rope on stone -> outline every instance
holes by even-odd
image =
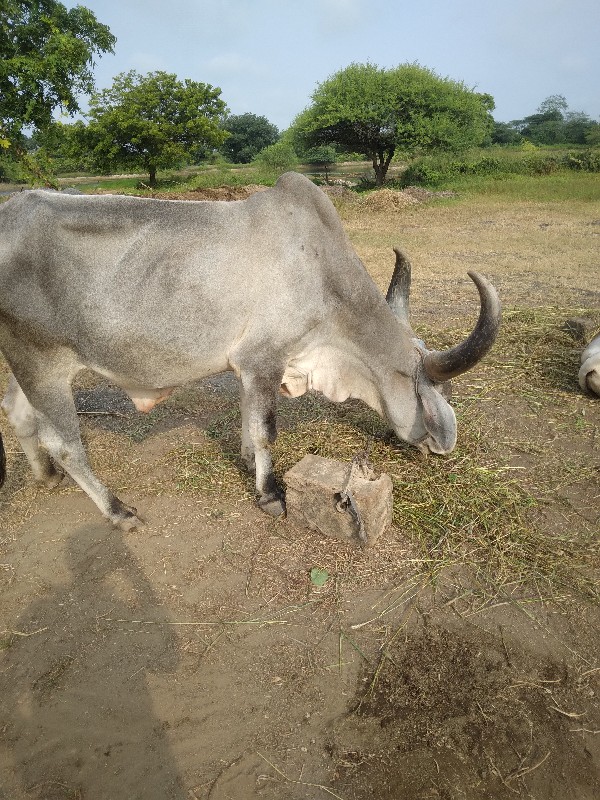
[[[348,473],[339,495],[340,498],[336,504],[337,511],[350,513],[356,521],[358,528],[358,537],[363,545],[367,545],[367,537],[363,520],[354,498],[352,488],[356,478],[360,478],[368,480],[374,476],[374,472],[370,463],[368,450],[358,452],[354,457],[348,469]]]

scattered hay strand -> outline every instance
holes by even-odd
[[[320,789],[332,797],[337,798],[337,800],[343,800],[343,798],[328,787],[324,785],[300,780],[293,779],[288,776],[261,753],[259,751],[258,754],[262,760],[266,762],[283,780],[294,785],[310,788]]]

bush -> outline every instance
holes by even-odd
[[[0,156],[0,182],[4,182],[17,183],[26,181],[21,165],[9,156],[2,153]]]
[[[272,175],[278,175],[298,167],[298,158],[292,145],[282,140],[261,151],[257,156],[254,163],[257,168],[262,171]]]
[[[595,173],[600,172],[600,150],[587,150],[579,152],[569,152],[564,157],[565,166],[573,170],[591,172]]]
[[[519,173],[530,175],[546,175],[556,173],[561,167],[561,160],[559,156],[539,155],[532,155],[523,159],[523,166]]]
[[[422,185],[438,187],[463,176],[478,176],[500,178],[510,175],[523,175],[534,176],[551,175],[567,170],[594,172],[600,172],[600,150],[592,149],[564,152],[558,151],[546,152],[526,141],[522,147],[508,151],[504,148],[495,155],[481,155],[477,153],[461,158],[449,155],[445,156],[441,154],[419,158],[412,162],[402,175],[401,185]]]
[[[407,168],[402,175],[401,182],[403,186],[414,185],[425,185],[435,187],[457,177],[465,172],[460,168],[465,166],[458,161],[444,156],[424,156],[413,161]]]

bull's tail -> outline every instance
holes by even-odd
[[[5,480],[6,474],[6,459],[1,432],[0,434],[0,487],[2,486]]]

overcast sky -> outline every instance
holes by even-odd
[[[115,54],[99,57],[94,70],[98,89],[109,87],[115,74],[133,69],[141,73],[161,70],[218,87],[232,114],[251,112],[265,117],[283,131],[304,108],[318,83],[353,62],[370,62],[384,68],[412,61],[495,97],[494,119],[505,122],[532,114],[549,94],[564,95],[572,111],[584,111],[596,120],[600,117],[600,0],[399,0],[149,0],[67,0],[66,6],[85,5],[117,36]]]

